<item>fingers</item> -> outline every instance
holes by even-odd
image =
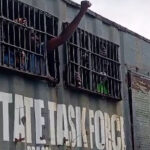
[[[91,3],[88,1],[85,0],[81,2],[81,6],[83,7],[87,7],[87,8],[91,6]]]
[[[25,18],[18,18],[14,20],[16,22],[26,26],[27,24],[27,19]]]
[[[88,1],[88,5],[90,8],[92,4]]]

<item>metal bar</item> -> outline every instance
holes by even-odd
[[[117,53],[116,45],[114,43],[114,60],[117,61],[117,56],[116,51]]]
[[[2,0],[0,0],[0,16],[4,15],[3,14],[2,9]]]
[[[18,57],[19,62],[18,69],[21,70],[21,52],[18,48],[17,51],[18,55],[19,59]]]
[[[33,16],[34,14],[33,19],[34,19],[33,28],[37,29],[36,28],[36,22],[35,24],[36,17],[35,12],[35,8],[33,8]]]
[[[122,85],[117,82],[117,97],[120,98],[121,98],[121,92],[120,87],[121,89],[120,85]]]
[[[2,65],[2,45],[0,43],[0,50],[1,48],[0,55],[0,65]]]
[[[28,6],[24,4],[24,16],[27,20],[27,26],[29,26],[29,7]]]
[[[39,53],[43,55],[43,51],[44,52],[47,50],[46,45],[43,45],[44,47],[44,48],[43,50],[41,46],[42,46],[41,44],[45,44],[45,41],[44,42],[42,41],[43,35],[42,34],[38,34],[40,35],[39,38],[39,43],[40,43],[39,49]]]
[[[28,24],[30,28],[31,26],[31,8],[32,7],[28,6],[28,11],[29,15]]]
[[[100,38],[96,37],[96,53],[99,54],[100,47],[99,46],[99,39]]]
[[[10,29],[9,31],[10,24],[8,22],[7,27],[8,31],[7,29],[8,33],[8,41],[6,42],[10,43],[10,35],[9,37],[10,33]]]
[[[112,82],[112,87],[113,95],[115,98],[115,85],[113,80]]]
[[[10,47],[5,48],[8,50],[8,66],[10,66]]]
[[[55,16],[54,18],[54,36],[57,36],[58,34],[58,20]]]
[[[71,84],[71,74],[73,73],[70,71],[71,70],[71,64],[69,64],[67,67],[68,67],[67,73],[68,72],[67,83]],[[69,71],[68,71],[69,70]]]
[[[32,7],[30,7],[30,27],[36,28],[35,27],[35,15],[34,8]]]
[[[78,29],[79,37],[78,36],[79,43],[76,44],[75,39],[75,35],[73,35],[72,39],[68,44],[69,50],[68,48],[69,58],[68,63],[69,63],[73,64],[71,66],[80,64],[79,65],[81,72],[81,77],[82,81],[83,89],[88,89],[92,90],[97,88],[96,85],[97,82],[101,82],[102,78],[106,76],[108,80],[106,83],[106,88],[107,88],[110,95],[115,97],[116,99],[119,94],[118,84],[121,84],[121,82],[118,78],[118,76],[119,72],[117,71],[121,64],[117,61],[117,57],[116,50],[117,45],[113,43],[97,37],[93,35],[92,36],[84,30]],[[104,47],[107,51],[107,55],[103,55],[99,53],[99,50],[103,48]],[[78,49],[78,55],[79,61],[77,62],[76,63],[75,54],[75,49]],[[87,55],[88,62],[86,63],[82,57],[84,56]],[[102,75],[101,71],[106,73],[106,75]],[[91,42],[89,45],[89,41]],[[72,70],[73,69],[69,70],[72,71]]]
[[[50,76],[49,68],[48,63],[48,50],[47,52],[46,50],[44,55],[45,55],[44,59],[45,57],[46,67],[46,76]],[[44,31],[46,32],[47,31],[46,28],[46,13],[44,13]],[[45,34],[44,37],[45,40],[43,40],[48,42],[48,37],[47,36],[49,35]]]
[[[84,81],[83,74],[83,70],[80,66],[80,71],[81,83],[83,89],[84,87]]]
[[[44,32],[47,36],[46,27],[46,13],[44,12],[43,16],[44,14]]]
[[[16,60],[17,62],[16,57],[16,49],[14,49],[14,68],[16,68]]]
[[[18,0],[16,1],[17,5],[17,14],[15,19],[20,18],[19,7],[19,1]]]
[[[30,6],[16,0],[2,0],[0,6],[0,15],[4,14],[5,17],[0,16],[1,21],[2,19],[1,31],[2,29],[0,44],[2,48],[1,55],[2,53],[3,62],[4,64],[4,55],[6,54],[7,56],[7,50],[8,52],[8,65],[12,65],[12,59],[15,63],[14,66],[16,70],[17,64],[20,70],[21,64],[23,60],[21,60],[22,54],[20,53],[25,52],[27,56],[29,53],[34,55],[37,59],[33,60],[35,61],[39,59],[40,63],[35,62],[35,65],[40,65],[40,75],[41,73],[42,64],[42,59],[47,62],[47,52],[45,52],[44,55],[42,51],[41,53],[41,46],[42,42],[46,43],[46,36],[54,37],[55,34],[57,34],[58,22],[57,18],[54,18],[54,16],[51,16],[52,20],[52,26],[53,28],[52,33],[53,35],[46,33],[45,29],[46,25],[45,12],[44,14],[42,10],[42,16],[41,13],[38,8],[37,11],[37,20],[35,17],[35,10],[32,6],[30,9]],[[29,40],[27,41],[27,37],[28,35],[28,39],[31,39],[31,30],[40,34],[39,39],[40,39],[39,44],[39,48],[40,52],[37,52],[37,43],[35,43],[34,52],[32,52],[31,47],[31,41]],[[27,24],[33,27],[30,27],[22,25],[19,21],[18,23],[14,20],[19,18],[23,18],[27,18]],[[58,59],[55,52],[54,57],[54,64],[55,70],[54,68],[54,73],[56,76],[57,66],[57,60],[55,59]],[[44,22],[42,26],[41,21],[44,20]],[[27,43],[28,42],[29,42],[29,47],[28,49]],[[37,29],[32,29],[36,27],[36,23],[37,25]],[[4,50],[5,50],[5,54],[4,54]],[[26,59],[25,62],[23,63],[26,63]],[[57,25],[57,27],[54,26]],[[29,21],[32,20],[31,22]],[[39,30],[44,30],[42,31]],[[18,55],[17,57],[15,56]],[[17,59],[18,56],[18,60]]]
[[[1,44],[2,48],[2,63],[4,66],[4,48],[5,50],[4,45]]]
[[[115,55],[115,46],[116,45],[112,44],[113,48],[113,60],[116,60]]]
[[[13,8],[12,10],[13,4],[12,5],[13,2],[9,0],[8,1],[8,12],[9,16],[8,14],[9,18],[9,19],[13,19]]]
[[[0,43],[0,51],[1,49],[0,54],[0,66],[2,63],[2,45]],[[0,22],[0,42],[2,39],[2,22]],[[1,2],[0,1],[0,3],[1,3]]]
[[[77,63],[76,61],[77,65],[77,71],[80,75],[81,78],[81,76],[80,63],[81,63],[80,56],[80,51],[79,47],[76,46],[81,44],[79,43],[81,42],[80,39],[80,34],[81,34],[79,29],[76,29],[77,39],[77,45],[74,45],[76,49],[77,53],[76,51],[77,55]]]
[[[114,62],[118,64],[121,64],[117,61],[113,60],[109,58],[107,58],[99,54],[98,54],[91,52],[93,54],[104,59],[108,60],[112,62]],[[69,43],[71,45],[78,47],[83,50],[88,52],[88,50],[84,48],[82,48],[76,45],[77,44]]]
[[[31,29],[29,32],[29,51],[34,53],[31,48]]]
[[[44,25],[43,26],[44,23],[44,18],[41,16],[43,16],[43,12],[40,11],[40,30],[43,31],[44,31],[44,27],[43,29]]]
[[[52,34],[53,36],[55,32],[54,31],[55,24],[54,19],[55,18],[51,16],[52,20]]]
[[[42,59],[44,58],[39,57],[40,61],[39,59],[39,73],[40,75],[44,75],[44,71],[42,69],[46,70],[44,68],[44,67]],[[42,65],[43,65],[43,66],[42,67]]]
[[[122,82],[120,81],[122,80],[120,80],[108,75],[105,75],[108,77],[114,80]],[[91,70],[86,67],[81,65],[79,66],[90,71]],[[101,75],[102,74],[96,71],[93,70],[91,71],[97,74]],[[69,63],[72,63],[77,65],[79,64],[75,62],[70,60]],[[112,70],[112,69],[111,68],[111,70]]]
[[[119,61],[119,55],[118,54],[119,48],[116,44],[116,61],[120,62]]]
[[[110,78],[110,95],[113,96],[113,89],[112,80]]]
[[[21,36],[23,41],[21,41],[22,45],[22,48],[26,49],[26,48],[25,44],[26,46],[26,41],[25,30],[26,29],[22,28],[22,35]]]
[[[8,9],[6,9],[7,13],[5,17],[9,18],[9,13],[8,4],[8,0],[4,0],[6,1],[6,6],[4,7]]]
[[[88,47],[90,52],[89,55],[89,69],[92,65],[92,59],[91,50],[92,52],[91,45],[92,41],[90,39],[91,34],[90,36],[89,34],[88,39]],[[92,83],[93,85],[92,78],[92,71],[91,69],[89,75],[90,80],[90,84],[89,87],[91,91],[92,89]]]
[[[41,30],[41,25],[40,21],[41,23],[40,11],[38,11],[39,13],[38,12],[39,24],[39,30]]]
[[[34,27],[34,29],[31,27],[25,26],[21,24],[16,22],[17,21],[10,20],[9,18],[5,18],[0,16],[0,19],[10,22],[19,26],[25,28],[29,30],[33,30],[41,33],[46,34],[53,37],[56,37],[52,35],[44,32],[36,29]]]
[[[118,94],[117,89],[117,82],[114,81],[114,97],[117,97],[117,92]]]
[[[75,77],[73,65],[74,66],[71,62],[70,67],[70,71],[71,69],[70,76],[70,83],[75,84],[73,85],[77,84],[75,82],[75,78],[74,80]]]
[[[25,4],[21,3],[23,4],[23,18],[25,18]]]
[[[57,68],[56,66],[56,62],[57,56],[56,55],[57,47],[54,52],[54,74],[56,79]]]
[[[111,59],[114,60],[114,47],[112,43],[111,44]]]
[[[30,30],[33,30],[33,28],[31,27],[25,26],[14,21],[7,18],[5,18],[1,16],[0,15],[0,19],[4,19],[5,20],[13,23],[14,24],[21,26]],[[46,32],[41,31],[34,28],[34,31],[35,31],[48,35],[48,36],[55,37],[55,36]],[[73,44],[73,43],[72,42],[72,44]],[[86,50],[86,49],[85,48],[85,50]]]
[[[17,26],[18,28],[18,33],[16,33],[20,36],[18,36],[18,40],[19,44],[18,42],[18,47],[21,47],[21,28]]]
[[[119,74],[117,65],[115,64],[116,77],[118,80],[119,78]]]
[[[5,21],[4,23],[6,23],[2,25],[4,25],[4,38],[5,42],[9,43],[8,42],[8,25]]]
[[[18,2],[18,12],[19,12],[18,16],[19,14],[18,18],[23,18],[23,11],[22,4],[19,0]]]
[[[43,12],[39,11],[39,30],[43,31],[43,25],[44,21],[42,17],[42,13]]]
[[[35,28],[38,29],[39,29],[39,15],[38,10],[35,9],[34,14],[35,12]]]
[[[112,80],[110,78],[109,83],[109,92],[110,96],[113,96],[112,89]]]
[[[25,49],[11,44],[1,41],[0,42],[1,43],[5,45],[13,47],[17,49],[19,49],[23,51],[30,52],[32,54],[34,54],[38,56],[44,56],[40,54],[38,54],[36,53]]]

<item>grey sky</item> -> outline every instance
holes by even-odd
[[[90,9],[107,18],[130,29],[135,32],[150,39],[150,22],[148,17],[150,16],[150,0],[90,0],[91,4],[92,2],[92,6]],[[79,3],[82,1],[80,0],[72,0],[78,3]]]

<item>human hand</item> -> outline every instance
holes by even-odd
[[[27,19],[25,18],[19,18],[15,19],[15,22],[19,23],[25,26],[27,26]]]
[[[85,1],[81,1],[81,10],[82,10],[86,11],[91,5],[92,4],[88,1],[84,0]]]

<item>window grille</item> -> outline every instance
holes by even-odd
[[[58,82],[59,78],[59,62],[58,49],[54,50],[51,54],[47,54],[47,41],[54,37],[58,35],[58,18],[47,13],[41,10],[28,5],[17,0],[1,0],[0,3],[0,50],[1,48],[0,55],[0,67],[9,69],[29,75],[36,76],[43,79],[50,79],[51,81]],[[46,58],[50,58],[49,60]]]
[[[115,99],[121,99],[121,89],[120,70],[120,66],[118,52],[119,46],[116,44],[98,37],[78,28],[74,33],[70,39],[66,44],[66,53],[67,63],[66,67],[67,73],[66,82],[69,87],[73,87],[73,88],[82,90],[99,95],[110,98]]]

